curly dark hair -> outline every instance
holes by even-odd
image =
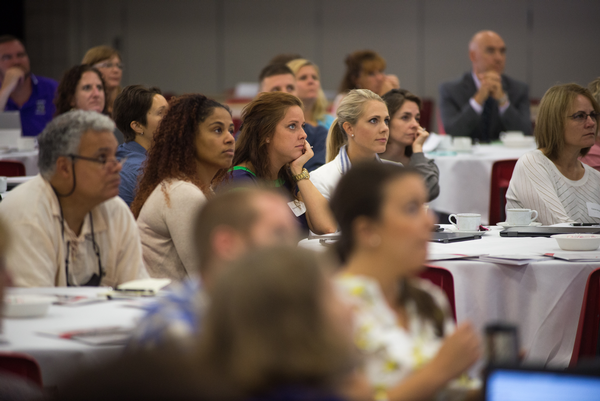
[[[222,169],[217,172],[211,183],[202,183],[198,177],[196,158],[197,158],[195,141],[198,134],[199,125],[210,116],[215,108],[220,107],[230,111],[227,107],[201,94],[189,94],[172,99],[167,112],[154,135],[154,143],[148,153],[143,174],[139,182],[136,196],[131,206],[132,213],[137,218],[145,202],[157,186],[166,179],[176,179],[189,182],[199,187],[207,196],[211,196],[209,189],[211,184],[220,182],[226,175],[228,169]],[[163,186],[163,192],[169,201],[168,197]]]
[[[293,106],[303,107],[302,101],[295,96],[284,92],[266,92],[251,102],[242,111],[242,125],[241,132],[237,141],[233,165],[233,167],[245,162],[250,162],[254,168],[256,176],[263,179],[268,176],[270,171],[267,140],[273,137],[278,123],[283,119],[288,109]],[[287,183],[294,183],[291,173],[287,165],[281,168],[278,174],[278,178],[282,179]]]
[[[77,86],[83,74],[90,71],[95,72],[101,81],[105,97],[105,105],[102,114],[107,114],[107,105],[106,101],[107,97],[105,83],[99,70],[88,64],[81,64],[73,67],[65,72],[58,87],[54,103],[56,107],[55,117],[69,111],[74,107],[71,104],[76,92]]]

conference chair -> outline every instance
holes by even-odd
[[[6,372],[29,380],[43,388],[42,376],[40,368],[36,360],[32,357],[25,354],[13,352],[0,352],[0,371]]]
[[[490,199],[489,220],[489,224],[492,225],[505,221],[506,217],[505,211],[506,199],[506,195],[517,159],[513,159],[511,160],[505,160],[497,161],[492,165],[491,186]]]
[[[420,278],[428,280],[443,290],[449,302],[453,318],[456,322],[455,300],[454,291],[454,281],[451,272],[442,267],[430,265],[426,265],[426,270],[422,271],[419,275]]]
[[[22,162],[16,161],[2,160],[0,163],[0,176],[12,177],[19,176],[26,176],[26,170],[24,165]]]
[[[583,357],[597,357],[598,353],[598,340],[600,321],[600,267],[589,275],[586,285],[583,300],[572,357],[569,366],[572,367],[576,366],[578,361]]]

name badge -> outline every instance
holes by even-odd
[[[586,202],[586,203],[588,210],[588,215],[591,217],[600,218],[600,204],[595,203],[591,202]]]
[[[292,202],[288,202],[288,205],[296,217],[300,216],[306,212],[306,207],[304,203],[299,201],[290,201]],[[600,211],[600,205],[598,205],[599,209]]]

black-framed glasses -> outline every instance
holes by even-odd
[[[575,122],[580,123],[584,123],[586,122],[588,117],[591,117],[593,121],[597,123],[600,116],[600,114],[595,112],[595,111],[590,112],[589,114],[582,111],[581,111],[567,117],[572,118]]]
[[[128,158],[126,157],[112,157],[100,156],[96,158],[89,157],[73,154],[68,154],[67,156],[74,160],[78,159],[80,160],[84,160],[96,163],[101,164],[104,169],[106,169],[108,164],[119,163],[122,165],[125,163]]]

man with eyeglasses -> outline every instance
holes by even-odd
[[[530,134],[532,126],[530,118],[530,105],[527,85],[503,74],[506,60],[506,45],[502,39],[497,33],[490,31],[480,31],[474,35],[469,45],[469,55],[472,66],[472,71],[465,73],[462,77],[455,81],[443,83],[440,87],[440,106],[442,119],[446,132],[453,136],[468,136],[485,143],[498,139],[500,132],[514,130]]]
[[[120,172],[123,161],[116,158],[117,142],[113,134],[114,123],[107,117],[95,112],[78,110],[68,112],[54,119],[38,137],[39,149],[38,167],[41,174],[12,190],[0,204],[0,216],[12,227],[13,245],[7,255],[7,265],[13,276],[15,285],[23,287],[74,286],[116,286],[124,282],[148,277],[143,261],[138,229],[132,214],[124,202],[117,196],[120,182]]]
[[[55,106],[53,102],[58,84],[55,80],[48,78],[33,75],[30,70],[30,62],[26,50],[19,39],[10,35],[0,36],[0,110],[9,111],[19,111],[21,120],[22,131],[24,136],[37,136],[52,119],[55,112]]]

